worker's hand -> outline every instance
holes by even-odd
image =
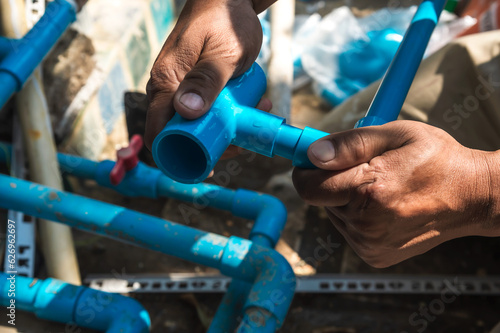
[[[145,143],[150,150],[154,139],[172,117],[175,111],[185,118],[195,119],[207,112],[229,79],[243,74],[253,63],[257,57],[262,43],[262,29],[251,0],[188,0],[172,32],[169,36],[153,67],[147,89],[150,100],[145,135]]]
[[[493,192],[491,176],[495,167],[499,176],[498,166],[491,161],[492,153],[465,148],[444,131],[422,123],[407,121],[396,121],[382,126],[362,128],[330,135],[312,144],[308,151],[309,158],[319,169],[311,170],[295,169],[293,177],[295,186],[303,199],[312,205],[325,206],[330,219],[358,255],[367,263],[378,268],[386,267],[425,252],[443,242],[451,239],[469,235],[500,236],[498,221],[498,213],[493,213],[494,201],[498,209],[500,201],[492,198]]]

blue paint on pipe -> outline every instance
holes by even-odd
[[[424,54],[430,38],[447,0],[425,0],[420,5],[393,60],[386,73],[365,117],[359,120],[356,125],[357,128],[369,126],[380,125],[396,120],[399,114],[407,95]]]
[[[14,178],[0,175],[0,187],[6,190],[6,194],[1,194],[2,200],[0,206],[50,220],[57,221],[75,228],[83,229],[131,243],[147,248],[176,256],[183,259],[218,268],[220,257],[225,246],[226,239],[218,235],[201,231],[117,206],[60,191]]]
[[[8,307],[11,303],[11,298],[15,300],[15,309],[34,313],[38,318],[67,324],[67,328],[79,326],[109,333],[144,333],[149,332],[150,320],[148,313],[138,302],[128,297],[95,290],[81,286],[71,285],[65,282],[51,278],[44,280],[40,280],[26,277],[0,273],[0,302],[2,306]],[[11,282],[15,282],[15,296],[11,290]]]
[[[3,55],[0,65],[0,84],[2,87],[0,95],[0,108],[4,106],[5,104],[14,93],[21,90],[24,84],[32,74],[35,69],[49,52],[70,24],[76,20],[76,9],[73,5],[64,0],[56,0],[49,3],[43,16],[37,23],[22,39],[12,41],[9,47],[4,38],[0,43],[0,56]]]

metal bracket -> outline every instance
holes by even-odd
[[[4,262],[4,272],[15,272],[19,275],[30,277],[34,277],[35,243],[35,219],[21,212],[9,210],[8,215],[9,220],[15,221],[15,239],[14,266],[12,267],[9,262],[8,242],[6,242],[6,248]],[[13,139],[11,163],[11,176],[21,179],[25,179],[26,175],[24,148],[22,133],[18,117],[15,113],[13,123]]]
[[[450,290],[458,294],[479,295],[500,295],[500,277],[496,276],[488,277],[466,276],[421,276],[399,275],[376,275],[360,274],[356,275],[334,274],[317,274],[319,275],[297,277],[296,293],[367,294],[439,294],[446,290]],[[103,291],[117,293],[225,293],[231,281],[231,278],[218,275],[205,275],[186,273],[174,273],[166,275],[139,275],[119,277],[108,275],[90,275],[83,281],[91,288]]]

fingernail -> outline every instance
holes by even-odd
[[[204,103],[203,99],[199,95],[195,93],[189,92],[190,93],[185,93],[181,96],[179,100],[181,104],[190,109],[196,111],[200,111],[203,109]]]
[[[311,145],[310,149],[315,158],[322,162],[327,162],[335,158],[335,150],[333,144],[328,140],[322,140]]]

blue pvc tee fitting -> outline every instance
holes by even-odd
[[[307,127],[303,130],[286,124],[283,118],[254,108],[262,97],[266,89],[266,77],[263,70],[255,63],[249,70],[240,77],[230,80],[218,97],[209,111],[200,118],[193,120],[187,120],[176,114],[155,139],[152,148],[153,157],[157,165],[168,177],[183,183],[199,183],[207,177],[229,145],[233,144],[269,157],[278,155],[292,160],[295,166],[306,168],[314,168],[307,156],[307,149],[311,143],[329,134]]]

